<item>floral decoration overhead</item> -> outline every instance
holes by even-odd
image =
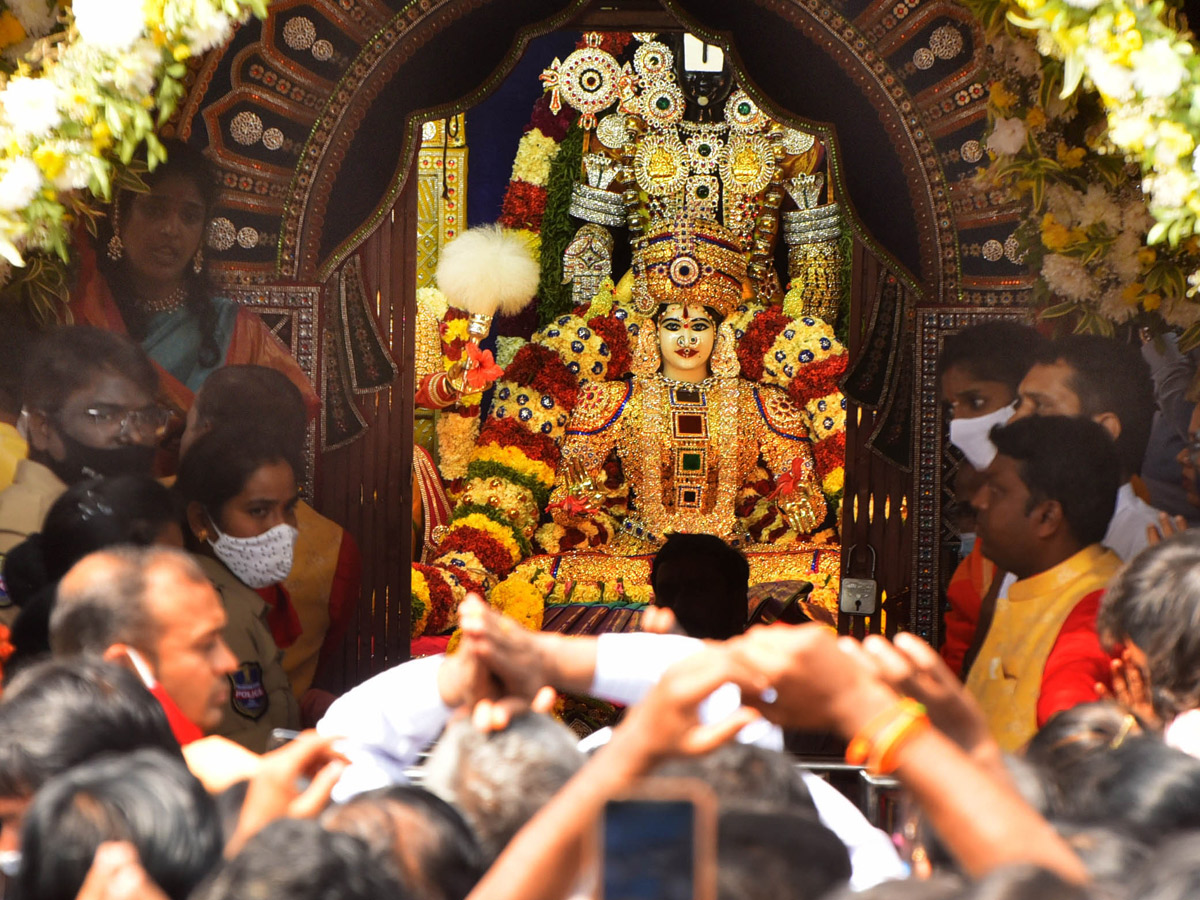
[[[11,0],[0,3],[0,49],[4,79],[0,94],[0,254],[5,266],[25,266],[27,258],[49,255],[67,261],[71,231],[77,221],[94,219],[98,202],[109,200],[120,173],[144,143],[149,167],[161,162],[165,153],[154,132],[170,118],[183,94],[187,59],[225,43],[238,23],[253,15],[265,17],[269,0]],[[46,264],[30,266],[24,277],[45,272]]]

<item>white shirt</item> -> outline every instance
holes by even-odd
[[[1159,511],[1138,497],[1130,483],[1126,483],[1119,488],[1114,512],[1107,531],[1102,543],[1127,562],[1148,545],[1147,527],[1158,524]]]

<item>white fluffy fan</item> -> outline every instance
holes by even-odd
[[[525,242],[521,238],[497,225],[470,228],[442,249],[436,272],[437,285],[451,305],[474,315],[491,316],[500,313],[511,315],[523,310],[535,296],[541,271],[538,262],[533,259]]]

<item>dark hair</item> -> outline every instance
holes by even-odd
[[[1140,471],[1149,440],[1156,403],[1150,370],[1137,347],[1097,335],[1073,334],[1058,339],[1043,349],[1037,362],[1048,365],[1062,361],[1073,371],[1067,382],[1079,399],[1083,416],[1093,417],[1108,412],[1114,413],[1120,422],[1120,434],[1115,441],[1124,473],[1131,474]]]
[[[729,811],[720,814],[718,824],[718,900],[774,900],[785,896],[799,900],[816,900],[849,880],[852,871],[848,851],[837,836],[812,815],[776,812]]]
[[[1129,882],[1129,888],[1124,896],[1141,900],[1191,900],[1200,895],[1200,832],[1190,832],[1169,837],[1156,843],[1154,853]]]
[[[26,668],[6,687],[0,707],[0,797],[29,797],[52,777],[94,757],[107,753],[127,752],[148,746],[178,756],[180,751],[161,706],[132,671],[96,658],[78,658],[41,661]]]
[[[742,633],[745,628],[748,607],[749,565],[742,554],[714,535],[674,533],[669,535],[653,559],[650,578],[655,605],[672,609],[680,625],[689,636],[705,639],[726,639]]]
[[[1134,557],[1111,585],[1102,600],[1096,627],[1103,640],[1111,644],[1129,641],[1146,654],[1147,682],[1155,712],[1166,722],[1183,711],[1200,706],[1200,533],[1185,531],[1158,544],[1147,547]]]
[[[1163,743],[1160,738],[1134,734],[1115,747],[1095,754],[1079,779],[1075,793],[1065,801],[1072,807],[1072,818],[1080,822],[1122,826],[1141,839],[1153,843],[1172,833],[1200,829],[1200,761]]]
[[[1152,846],[1117,826],[1107,825],[1078,825],[1073,823],[1053,822],[1054,828],[1082,861],[1093,881],[1111,889],[1125,885],[1150,856]],[[1126,890],[1117,890],[1116,895],[1122,897],[1141,897]]]
[[[22,375],[30,348],[36,339],[36,333],[23,305],[5,303],[0,305],[0,360],[4,361],[0,368],[0,414],[7,414],[14,417],[19,413],[22,403]]]
[[[346,803],[329,811],[322,820],[325,827],[355,835],[368,844],[379,858],[395,869],[399,878],[424,900],[465,900],[486,870],[483,851],[474,833],[461,814],[452,806],[430,791],[410,785],[397,785],[358,795]]]
[[[98,374],[105,372],[115,373],[129,379],[149,395],[156,395],[160,386],[157,371],[143,349],[131,339],[117,333],[88,326],[65,326],[54,329],[40,338],[31,348],[23,376],[22,402],[28,408],[49,413],[59,412],[71,395],[86,388]]]
[[[308,416],[303,397],[298,387],[279,370],[257,365],[230,365],[216,369],[205,381],[195,398],[196,413],[200,422],[210,424],[215,428],[258,429],[274,436],[284,447],[295,448],[293,453],[300,454],[306,435]]]
[[[997,320],[969,326],[946,338],[937,362],[937,375],[939,379],[952,367],[962,368],[977,380],[999,382],[1008,386],[1015,398],[1020,383],[1049,341],[1030,326],[1011,320]]]
[[[1072,815],[1071,799],[1078,793],[1080,780],[1085,779],[1093,757],[1109,749],[1143,730],[1138,720],[1113,701],[1097,701],[1077,705],[1053,715],[1029,742],[1024,751],[1024,760],[1035,768],[1043,783],[1050,811],[1060,817]]]
[[[175,489],[186,502],[200,502],[219,528],[223,524],[218,521],[222,506],[241,492],[250,478],[262,467],[280,462],[288,463],[298,481],[304,470],[299,455],[300,447],[288,446],[282,438],[255,429],[223,429],[202,435],[189,448],[180,463]]]
[[[960,896],[960,900],[1089,900],[1094,896],[1088,888],[1065,880],[1054,872],[1029,863],[1017,863],[1003,866],[992,870],[968,887]]]
[[[1113,441],[1103,427],[1087,418],[1057,416],[1032,416],[992,429],[991,438],[999,453],[1017,461],[1020,478],[1030,492],[1030,506],[1049,500],[1059,502],[1070,533],[1084,546],[1100,542],[1104,537],[1115,508],[1117,494],[1121,481],[1120,467]]]
[[[112,237],[114,226],[119,229],[129,212],[134,192],[121,191],[112,205],[111,215],[99,237],[98,267],[105,277],[129,334],[140,340],[145,337],[149,318],[136,301],[128,259],[111,260],[105,251],[108,240]],[[167,153],[167,160],[142,177],[151,191],[165,179],[176,177],[190,181],[200,193],[205,210],[206,224],[217,203],[217,170],[201,151],[178,140],[166,139],[162,141]],[[198,361],[202,367],[217,366],[221,360],[221,350],[216,339],[218,311],[212,300],[214,289],[207,265],[197,274],[189,263],[183,273],[188,294],[187,308],[195,320],[201,339]],[[205,227],[200,247],[204,248],[207,231]]]
[[[18,897],[28,900],[75,900],[100,844],[109,840],[124,840],[133,843],[145,872],[171,900],[183,900],[220,862],[222,847],[220,826],[213,800],[179,757],[152,748],[90,761],[51,780],[38,793],[24,819],[22,831],[22,864],[17,880]]]
[[[253,897],[258,900],[406,900],[413,895],[358,837],[339,832],[328,832],[311,820],[283,819],[270,824],[251,839],[240,853],[219,870],[194,894],[194,900],[228,900]]]
[[[721,811],[793,812],[817,815],[814,802],[790,755],[785,753],[739,742],[730,742],[700,756],[667,760],[653,771],[656,777],[693,778],[704,782],[715,792]]]

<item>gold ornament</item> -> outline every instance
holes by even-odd
[[[736,378],[740,373],[740,363],[737,356],[732,325],[728,322],[724,322],[718,330],[718,334],[710,360],[710,370],[713,376],[720,378]]]
[[[731,231],[712,220],[679,218],[674,221],[656,221],[649,227],[635,266],[635,272],[655,304],[674,303],[708,306],[724,318],[729,316],[743,300],[746,280],[746,258],[739,240]]]
[[[638,335],[635,356],[631,366],[631,371],[636,375],[648,377],[658,372],[662,365],[661,350],[657,330],[653,322],[648,319],[641,324]]]
[[[198,248],[193,258],[192,267],[193,272],[198,275],[202,273],[204,265],[204,260],[202,248]]]
[[[123,243],[119,235],[114,232],[107,244],[107,255],[111,261],[119,261],[123,256]]]

